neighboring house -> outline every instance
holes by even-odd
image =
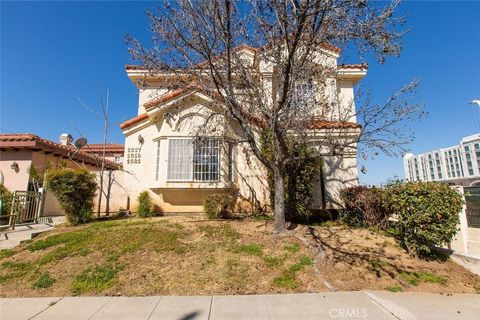
[[[124,153],[124,144],[119,144],[107,143],[105,146],[105,159],[118,163],[123,163]],[[88,144],[80,149],[84,152],[101,158],[103,155],[104,144]]]
[[[469,186],[480,185],[480,133],[462,138],[460,145],[440,149],[416,155],[410,153],[404,154],[404,166],[405,178],[410,181],[439,181],[454,185]]]
[[[81,167],[93,172],[97,172],[100,170],[101,162],[100,158],[76,149],[71,144],[71,136],[64,134],[60,136],[60,143],[53,142],[30,133],[19,133],[17,134],[0,134],[0,183],[12,191],[30,191],[34,190],[34,182],[29,173],[29,169],[32,165],[41,172],[44,172],[46,168],[60,167],[77,168]],[[44,211],[45,215],[54,215],[63,214],[56,200],[47,192]],[[120,164],[107,160],[104,167],[108,170],[116,170],[120,168]]]
[[[136,116],[120,125],[125,137],[125,156],[122,168],[128,173],[123,184],[132,198],[143,190],[150,190],[156,201],[165,211],[186,212],[202,211],[202,199],[210,193],[232,193],[236,195],[238,208],[247,211],[253,211],[269,206],[269,194],[266,171],[264,167],[249,150],[248,143],[233,144],[229,141],[238,141],[238,125],[231,118],[217,121],[215,132],[198,143],[194,138],[196,129],[204,123],[206,117],[205,113],[211,106],[212,97],[193,86],[188,86],[171,91],[162,86],[162,80],[169,75],[152,74],[138,66],[126,65],[127,76],[139,89],[139,102]],[[328,97],[339,107],[340,113],[350,115],[348,121],[340,121],[334,117],[314,120],[310,128],[313,133],[312,145],[327,130],[331,132],[339,132],[352,138],[358,137],[361,127],[355,123],[354,84],[365,76],[367,67],[363,65],[337,65],[340,49],[330,46],[321,50],[326,64],[334,67],[337,71],[329,80],[327,84]],[[339,207],[339,189],[358,184],[356,149],[351,147],[348,152],[338,152],[334,154],[322,150],[325,164],[315,185],[313,209],[330,209]],[[247,59],[256,59],[257,50],[244,45],[236,49]],[[272,81],[272,67],[259,60],[265,83]],[[299,88],[317,93],[321,86],[318,82]]]

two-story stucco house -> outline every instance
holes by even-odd
[[[209,137],[199,145],[194,138],[196,129],[205,122],[205,110],[212,108],[210,95],[192,85],[173,90],[167,90],[162,84],[164,75],[152,74],[138,66],[126,65],[126,72],[131,81],[137,86],[139,93],[137,115],[120,126],[125,136],[125,154],[123,166],[126,173],[123,185],[132,197],[144,190],[150,190],[157,203],[165,212],[193,212],[202,211],[202,201],[207,194],[228,192],[236,195],[239,210],[256,210],[256,206],[265,207],[270,203],[265,169],[252,153],[248,151],[249,146],[245,143],[230,143],[232,137],[239,134],[238,125],[231,119],[219,120]],[[312,144],[315,145],[315,139],[321,139],[322,132],[336,130],[353,139],[359,135],[360,129],[355,120],[354,85],[366,75],[366,65],[336,65],[341,50],[332,46],[321,48],[322,62],[333,66],[336,71],[327,82],[329,97],[337,103],[350,116],[346,122],[335,119],[322,119],[312,123]],[[341,188],[358,184],[356,152],[354,148],[347,152],[333,154],[326,150],[322,151],[325,165],[315,186],[315,197],[312,209],[326,209],[337,208],[339,202],[338,193]],[[247,57],[254,60],[258,50],[247,46],[242,46],[236,49]],[[259,64],[266,81],[272,81],[272,67],[260,60]],[[306,86],[306,90],[319,90],[317,86]],[[170,117],[173,109],[176,116]]]

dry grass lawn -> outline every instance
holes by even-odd
[[[77,227],[61,227],[11,250],[0,250],[0,297],[86,295],[126,295],[131,296],[154,295],[255,294],[328,291],[329,284],[339,290],[377,289],[395,291],[460,292],[478,292],[480,288],[480,279],[451,261],[441,262],[425,262],[410,257],[397,246],[393,239],[365,230],[355,230],[333,226],[314,227],[298,226],[292,236],[272,237],[270,223],[256,220],[209,221],[199,217],[187,217],[183,216],[146,219],[130,219],[99,222]],[[322,247],[319,251],[306,244]]]

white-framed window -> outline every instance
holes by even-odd
[[[155,176],[155,180],[157,181],[159,180],[160,162],[160,145],[161,145],[160,141],[157,141],[156,159],[156,165]]]
[[[169,145],[168,166],[167,179],[177,181],[219,181],[220,161],[219,139],[206,139],[198,140],[190,139],[174,138],[169,140]]]

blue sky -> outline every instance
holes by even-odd
[[[102,136],[102,120],[84,109],[78,101],[79,97],[93,108],[100,108],[100,94],[109,88],[111,120],[114,124],[110,130],[109,141],[123,143],[123,137],[117,124],[137,114],[137,90],[125,75],[123,65],[131,62],[123,38],[127,32],[143,41],[150,41],[145,11],[156,6],[151,2],[1,2],[0,95],[0,129],[14,132],[31,132],[55,141],[62,132],[72,133],[76,137],[84,134],[91,143],[100,141]],[[392,91],[415,77],[420,77],[422,83],[415,100],[425,103],[429,116],[421,122],[411,124],[416,138],[409,148],[415,153],[457,144],[463,136],[480,132],[480,112],[467,102],[480,96],[480,1],[460,2],[407,1],[401,5],[401,14],[408,14],[408,27],[412,29],[404,38],[404,49],[400,58],[388,59],[385,65],[379,65],[374,61],[369,61],[370,68],[361,86],[373,93],[377,101],[385,100]],[[366,175],[360,174],[361,181],[369,184],[380,183],[394,176],[403,177],[403,167],[401,158],[378,157],[361,163],[369,170]],[[349,57],[348,62],[356,63],[355,57]]]

